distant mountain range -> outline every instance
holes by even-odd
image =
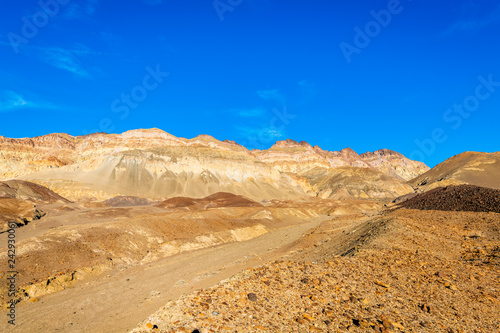
[[[232,141],[220,141],[208,135],[201,135],[192,139],[179,138],[158,129],[140,129],[118,134],[98,133],[75,137],[70,135],[57,133],[33,138],[13,139],[0,136],[0,180],[15,179],[26,180],[43,185],[70,200],[103,200],[122,195],[132,195],[156,200],[176,196],[201,198],[219,192],[228,192],[258,200],[269,199],[298,199],[313,196],[338,199],[359,198],[390,199],[413,192],[415,187],[421,190],[447,179],[452,183],[474,181],[484,177],[469,176],[462,168],[470,171],[483,168],[488,172],[498,172],[499,154],[469,153],[482,157],[473,158],[457,157],[457,160],[431,170],[423,163],[411,160],[399,153],[385,149],[359,155],[349,148],[338,151],[327,151],[307,143],[290,140],[279,141],[268,150],[250,150]],[[454,165],[462,171],[451,171]]]

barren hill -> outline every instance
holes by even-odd
[[[218,192],[202,199],[198,199],[182,197],[176,197],[165,200],[155,205],[156,207],[165,208],[180,208],[201,209],[211,208],[228,207],[262,207],[262,205],[254,201],[239,195],[235,195],[230,193]]]
[[[43,201],[50,202],[59,201],[68,203],[70,201],[56,193],[46,187],[33,183],[25,181],[19,180],[9,180],[7,181],[0,181],[0,197],[13,198],[36,201]]]
[[[104,202],[105,205],[112,207],[120,207],[137,206],[150,205],[152,202],[147,199],[131,196],[118,196],[112,198],[105,201]]]
[[[455,156],[443,162],[427,172],[408,182],[420,192],[429,190],[433,188],[454,185],[467,184],[485,187],[500,189],[500,152],[493,153],[471,152],[466,152]]]

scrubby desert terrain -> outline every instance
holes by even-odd
[[[334,152],[291,140],[280,141],[267,150],[249,150],[232,141],[223,141],[204,135],[191,139],[178,138],[156,128],[116,134],[99,133],[75,137],[63,133],[24,139],[0,138],[0,259],[7,262],[8,221],[16,223],[16,327],[0,321],[0,329],[24,332],[334,332],[354,331],[397,332],[499,332],[500,294],[500,166],[499,153],[466,153],[455,156],[432,169],[389,149],[359,154],[348,148]],[[0,271],[0,302],[4,308],[9,303],[6,267]]]

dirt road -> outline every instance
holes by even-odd
[[[290,250],[289,245],[297,240],[310,229],[317,226],[328,217],[319,217],[302,223],[271,231],[259,237],[243,242],[237,242],[181,254],[156,261],[148,264],[131,267],[122,271],[109,273],[86,283],[82,283],[57,293],[41,297],[38,303],[25,302],[18,304],[15,329],[8,325],[5,314],[0,324],[0,331],[35,332],[127,332],[167,302],[195,289],[209,287],[249,267],[253,267],[279,257],[284,253],[281,249]]]

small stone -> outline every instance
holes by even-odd
[[[315,321],[316,319],[310,315],[306,313],[302,314],[302,316],[307,320],[311,322]]]
[[[431,309],[430,311],[430,307],[426,304],[422,304],[418,306],[420,307],[419,308],[423,311],[429,313],[430,313]]]
[[[382,315],[381,317],[380,315],[380,321],[382,321],[383,326],[387,329],[391,328],[392,324],[392,323],[386,316]]]
[[[256,302],[257,300],[258,299],[256,294],[254,293],[249,293],[247,296],[248,299],[253,302]]]
[[[365,319],[361,319],[359,322],[359,326],[364,329],[366,329],[370,327],[370,323],[366,320]]]
[[[403,325],[395,322],[392,323],[392,324],[394,328],[396,328],[402,331],[405,331],[405,329]]]
[[[379,286],[386,288],[390,288],[389,287],[388,285],[384,283],[379,281],[375,281],[374,283]]]

